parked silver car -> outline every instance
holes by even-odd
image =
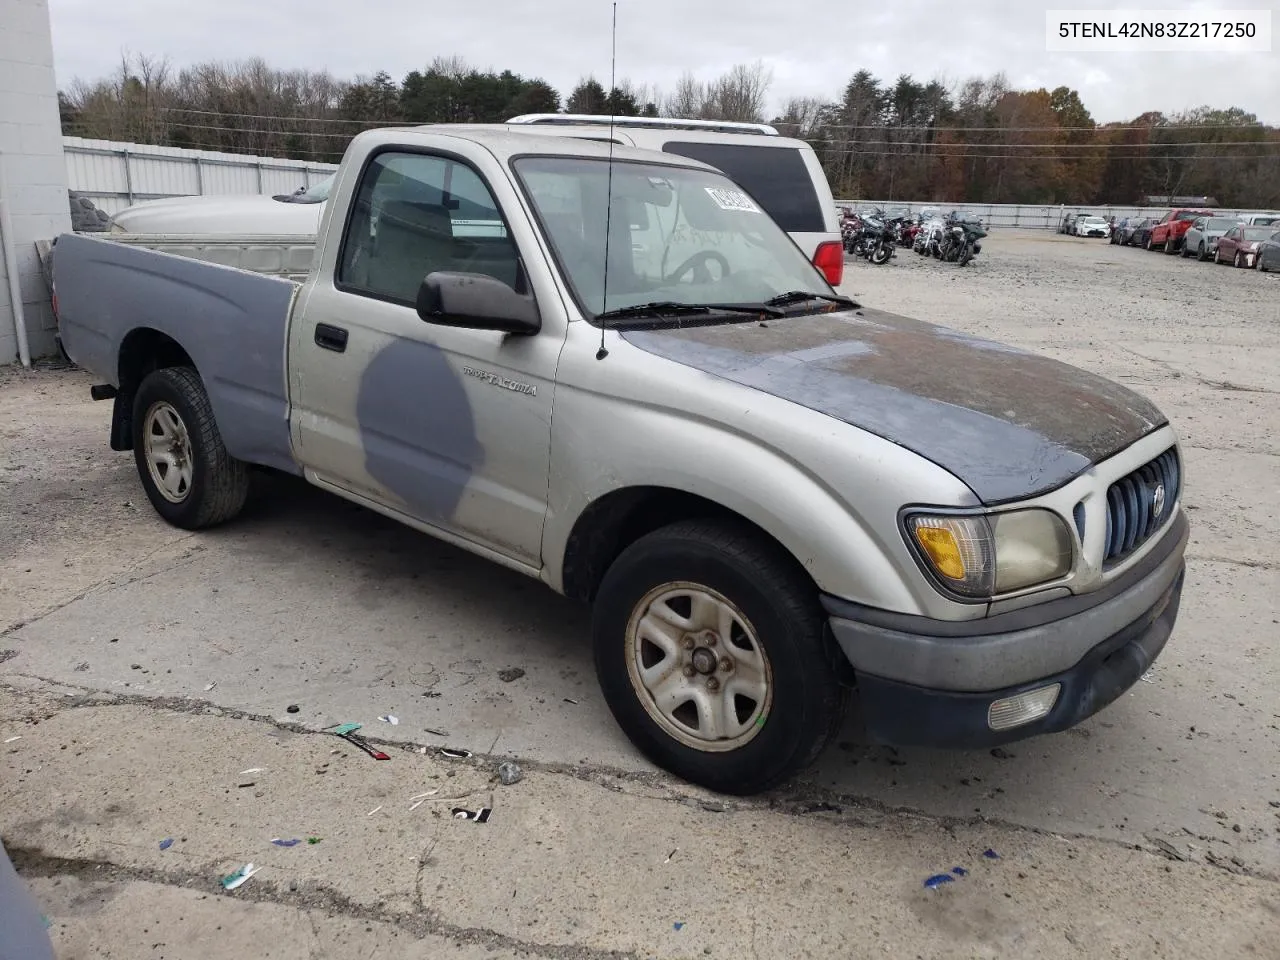
[[[1200,262],[1209,259],[1214,255],[1220,238],[1239,223],[1239,219],[1228,217],[1201,217],[1195,220],[1185,235],[1181,253],[1182,258],[1194,255]]]

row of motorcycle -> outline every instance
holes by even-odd
[[[890,215],[878,208],[868,213],[860,213],[849,208],[843,208],[841,222],[844,250],[847,255],[865,259],[876,265],[883,265],[896,255],[897,247],[907,247],[919,254],[965,266],[981,251],[981,240],[988,235],[980,219],[957,211],[944,214],[937,208],[925,208],[915,217],[905,213]]]

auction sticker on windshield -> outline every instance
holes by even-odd
[[[761,212],[748,195],[743,192],[713,187],[706,187],[705,190],[721,209],[757,213]]]

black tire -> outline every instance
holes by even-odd
[[[180,528],[192,530],[205,528],[225,522],[238,514],[246,502],[250,481],[249,465],[230,456],[225,448],[204,386],[197,372],[189,367],[170,367],[154,371],[144,378],[134,397],[132,416],[135,463],[143,486],[155,510],[169,523]],[[169,499],[160,489],[147,462],[148,412],[166,403],[177,416],[189,444],[191,479],[177,501]]]
[[[1244,259],[1241,251],[1237,250],[1234,256],[1232,266],[1235,268],[1240,268],[1244,267]]]
[[[973,248],[972,244],[967,243],[963,246],[958,259],[958,263],[960,267],[965,267],[972,258],[973,252]]]
[[[689,520],[671,525],[638,539],[617,558],[604,576],[593,607],[594,656],[599,683],[616,721],[635,746],[654,763],[689,782],[726,794],[751,795],[778,785],[813,762],[839,730],[848,704],[848,691],[839,680],[823,614],[814,585],[788,555],[735,523]],[[759,720],[738,716],[735,721],[755,728],[741,746],[717,752],[697,748],[681,741],[651,716],[629,671],[628,624],[653,590],[672,583],[689,583],[708,588],[735,605],[754,634],[772,673],[771,704],[753,701]],[[688,655],[692,664],[699,651],[714,647],[701,645]]]
[[[882,265],[890,260],[893,253],[893,249],[889,242],[886,240],[878,243],[872,250],[869,258],[873,264]]]
[[[1202,241],[1199,246],[1197,256],[1197,260],[1200,262],[1204,262],[1208,257],[1206,246]]]
[[[1173,255],[1177,250],[1177,243],[1171,235],[1164,240],[1163,252],[1167,255]]]

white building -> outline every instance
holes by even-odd
[[[0,211],[0,321],[0,365],[19,358],[19,337],[15,317],[23,316],[30,356],[37,357],[55,352],[54,325],[49,292],[44,281],[34,243],[70,231],[67,172],[58,107],[48,0],[0,0]]]

